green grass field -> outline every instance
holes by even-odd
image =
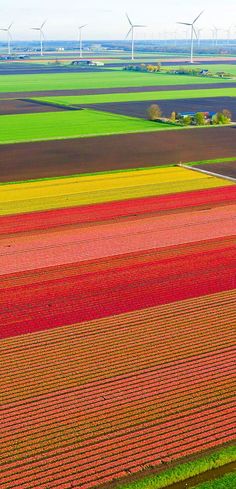
[[[68,96],[44,97],[38,97],[34,99],[36,100],[69,106],[72,105],[107,103],[136,101],[155,100],[166,100],[187,99],[198,98],[221,97],[236,97],[236,88],[219,88],[217,89],[201,89],[169,91],[125,93],[102,94],[90,95]]]
[[[55,90],[61,90],[76,89],[125,87],[174,85],[212,83],[225,82],[216,78],[202,78],[191,76],[185,76],[166,74],[135,73],[116,70],[115,72],[109,71],[105,72],[77,73],[47,74],[23,75],[5,75],[0,78],[0,92],[23,92],[32,91]]]
[[[165,130],[176,128],[170,125],[154,123],[137,118],[123,116],[92,110],[85,110],[81,111],[72,111],[44,113],[8,115],[0,117],[0,144],[33,141],[75,138],[88,137],[126,133],[145,132]]]

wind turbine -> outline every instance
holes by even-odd
[[[8,45],[8,55],[11,55],[11,44],[12,38],[11,31],[10,31],[13,24],[14,23],[11,23],[8,28],[0,28],[0,30],[5,32],[7,33]]]
[[[177,22],[178,24],[185,25],[191,27],[191,48],[190,59],[190,63],[194,63],[193,58],[194,38],[194,34],[196,36],[196,40],[198,37],[195,28],[195,24],[200,17],[203,13],[205,11],[202,11],[194,20],[192,23],[181,22]]]
[[[227,39],[228,44],[230,44],[231,38],[231,32],[232,26],[229,27],[229,29],[228,27],[226,31]]]
[[[83,24],[85,25],[82,25],[78,27],[79,35],[79,42],[80,58],[84,57],[83,56],[82,41],[82,33],[83,27],[84,29],[87,25],[88,24]]]
[[[217,47],[218,43],[218,32],[222,31],[221,30],[221,29],[215,26],[214,26],[213,30],[214,28],[215,38],[215,44]]]
[[[198,28],[197,31],[198,43],[198,47],[200,47],[201,37],[201,32],[205,29],[201,28]]]
[[[214,46],[216,42],[215,33],[215,28],[211,28],[212,36],[212,42],[213,46]]]
[[[40,48],[41,56],[43,56],[43,40],[45,40],[44,31],[43,33],[43,28],[45,25],[47,21],[48,20],[45,20],[40,27],[34,28],[32,28],[32,30],[39,31],[40,35]]]
[[[131,33],[132,44],[131,53],[131,59],[134,60],[134,36],[135,28],[147,27],[145,25],[133,24],[130,19],[127,13],[126,12],[126,16],[131,27],[127,34],[125,39],[127,39],[130,33]]]

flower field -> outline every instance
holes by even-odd
[[[169,463],[232,443],[235,436],[235,396],[236,252],[236,186],[231,182],[178,167],[170,167],[58,178],[2,184],[0,196],[0,352],[2,361],[0,366],[1,468],[0,489],[91,489],[134,474],[142,474],[149,466],[164,470]]]
[[[163,168],[144,170],[103,173],[98,175],[80,176],[24,182],[13,184],[5,184],[1,185],[0,205],[0,215],[8,215],[43,210],[69,207],[108,202],[118,201],[150,196],[156,196],[205,189],[232,186],[231,182],[225,180],[223,184],[221,179],[213,177],[178,167],[171,167],[169,168]]]

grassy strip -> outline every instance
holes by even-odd
[[[51,74],[5,75],[0,78],[0,92],[23,92],[51,90],[83,89],[94,88],[104,88],[148,86],[156,86],[172,84],[181,85],[188,83],[192,85],[225,82],[229,81],[216,78],[211,78],[207,79],[203,77],[162,74],[136,73],[121,71],[116,71],[81,73],[55,73]]]
[[[220,61],[219,64],[204,64],[198,63],[200,64],[194,64],[193,69],[196,70],[209,70],[210,73],[224,72],[232,75],[236,75],[236,65],[234,64],[220,64]],[[191,66],[182,66],[176,62],[176,65],[168,66],[162,66],[162,69],[170,69],[177,70],[182,68],[191,70]]]
[[[68,139],[86,137],[93,137],[107,135],[146,132],[155,132],[157,131],[183,129],[172,125],[151,122],[143,120],[139,118],[130,117],[87,109],[81,111],[59,112],[54,112],[30,114],[25,114],[7,115],[0,118],[0,144],[24,142],[30,142],[44,140],[53,140]]]
[[[236,474],[232,472],[230,473],[225,475],[215,480],[209,481],[198,485],[193,488],[194,489],[232,489],[236,487]]]
[[[157,101],[164,100],[190,99],[194,98],[225,97],[236,97],[236,88],[218,88],[214,89],[209,89],[175,90],[171,91],[143,92],[116,93],[110,94],[99,94],[89,95],[67,96],[45,97],[38,97],[31,99],[33,100],[50,103],[54,103],[57,105],[69,106],[87,104],[109,103],[139,101],[147,101],[157,99]]]
[[[220,467],[236,460],[236,446],[228,446],[220,449],[210,455],[206,455],[196,460],[181,464],[167,470],[158,474],[146,475],[141,479],[126,483],[119,483],[115,486],[120,489],[162,489],[173,483],[180,482],[204,472]]]
[[[235,157],[217,158],[218,159],[207,160],[203,160],[192,162],[190,162],[184,163],[189,166],[202,165],[208,164],[223,163],[227,162],[236,161],[236,155]]]
[[[160,168],[168,168],[176,166],[176,163],[171,163],[171,164],[151,166],[149,167],[143,167],[131,168],[112,170],[93,172],[84,173],[67,175],[57,176],[33,179],[20,180],[18,181],[0,182],[0,186],[8,185],[12,184],[13,185],[25,183],[36,182],[48,181],[53,180],[57,180],[73,178],[77,178],[101,175],[112,174],[116,174],[128,172],[134,172],[148,170],[152,170]],[[236,161],[236,156],[234,157],[230,157],[218,159],[207,160],[203,160],[194,162],[184,163],[189,166],[201,165],[228,162],[232,161]]]

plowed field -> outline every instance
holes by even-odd
[[[25,143],[10,145],[1,145],[0,178],[2,182],[67,175],[73,174],[142,167],[146,167],[184,162],[188,162],[227,157],[235,157],[235,140],[236,128],[219,128],[173,131],[165,131],[153,133],[121,135],[102,137],[33,143]]]
[[[196,165],[196,169],[197,168],[211,172],[215,173],[219,175],[228,177],[233,178],[234,178],[236,182],[236,161],[232,162],[228,162],[216,164],[199,165]]]
[[[181,99],[169,100],[158,100],[158,97],[152,100],[147,101],[102,103],[95,103],[88,106],[95,110],[99,110],[127,116],[136,117],[147,119],[147,112],[150,105],[158,103],[164,117],[169,117],[172,112],[205,112],[207,111],[215,113],[226,109],[230,110],[232,115],[232,120],[236,121],[236,97],[226,97],[207,97],[206,99],[202,98]]]
[[[0,100],[0,115],[20,114],[29,113],[52,112],[60,111],[62,110],[66,110],[61,107],[52,106],[44,104],[33,103],[32,101],[22,100]]]

